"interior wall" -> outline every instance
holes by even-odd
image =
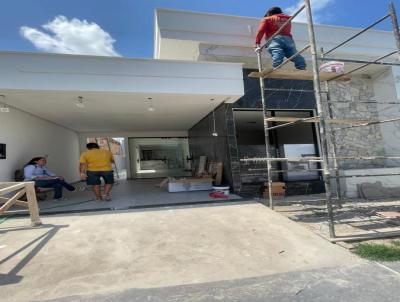
[[[130,179],[134,177],[134,171],[130,170],[132,165],[130,160],[131,156],[130,154],[131,152],[128,141],[130,137],[141,138],[148,138],[171,137],[188,137],[188,131],[124,131],[122,132],[83,132],[79,134],[80,148],[81,152],[86,151],[86,144],[87,138],[94,137],[121,137],[125,139],[125,150],[126,158],[125,156],[126,163],[125,163],[127,171],[127,178]]]
[[[32,158],[38,156],[48,156],[48,168],[57,174],[65,177],[69,182],[79,181],[79,173],[78,169],[79,163],[79,141],[77,133],[65,128],[14,108],[10,108],[10,113],[0,113],[0,143],[7,144],[7,159],[0,159],[0,181],[13,181],[14,173],[15,170],[21,168]]]
[[[137,172],[138,169],[137,160],[140,156],[139,151],[139,146],[169,146],[167,145],[176,146],[182,146],[182,151],[184,170],[190,170],[191,167],[189,162],[185,160],[188,155],[189,157],[189,146],[187,140],[184,142],[178,141],[173,138],[169,139],[157,138],[128,138],[129,152],[130,161],[131,165],[131,178],[152,178],[156,177],[179,176],[186,176],[186,173],[174,171],[183,175],[169,175],[169,173],[174,173],[172,170],[168,171],[168,169],[162,169],[154,173],[146,175],[147,174],[139,175]]]

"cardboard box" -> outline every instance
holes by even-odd
[[[272,182],[272,195],[273,199],[280,199],[284,198],[285,194],[285,183],[281,182]],[[263,198],[265,199],[269,199],[269,196],[268,183],[265,183],[265,188],[263,194]]]
[[[285,190],[276,190],[274,191],[273,189],[272,194],[272,198],[275,199],[283,199],[285,196]],[[263,198],[265,199],[269,199],[269,193],[268,189],[263,192]]]
[[[170,180],[168,183],[168,192],[186,192],[191,191],[212,190],[212,183],[213,179],[211,178],[205,178],[199,177],[201,178],[192,178],[178,179]]]
[[[285,183],[283,182],[272,182],[272,187],[273,191],[275,189],[279,190],[277,189],[283,189],[284,191],[285,187]],[[264,183],[266,189],[267,188],[268,188],[269,183],[267,182]]]

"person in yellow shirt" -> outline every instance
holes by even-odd
[[[107,150],[101,149],[97,143],[88,143],[86,146],[88,150],[82,153],[80,159],[80,173],[81,179],[86,180],[87,185],[91,185],[97,201],[102,201],[103,199],[100,186],[101,184],[101,178],[103,178],[105,183],[104,196],[105,201],[111,201],[110,192],[114,183],[114,176],[112,166],[114,162],[113,156],[111,152]]]

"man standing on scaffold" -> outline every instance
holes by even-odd
[[[274,68],[278,67],[283,61],[285,57],[288,58],[297,53],[296,46],[291,34],[291,23],[289,22],[281,31],[278,35],[274,37],[267,47],[268,52],[271,54]],[[282,12],[281,8],[277,7],[270,8],[260,23],[260,24],[256,38],[255,46],[257,51],[261,51],[261,41],[264,36],[268,39],[276,33],[280,28],[290,17]],[[297,69],[302,70],[306,70],[306,63],[304,57],[299,54],[291,60]]]

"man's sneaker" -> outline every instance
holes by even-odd
[[[112,199],[110,195],[104,195],[103,198],[105,201],[111,201]]]

